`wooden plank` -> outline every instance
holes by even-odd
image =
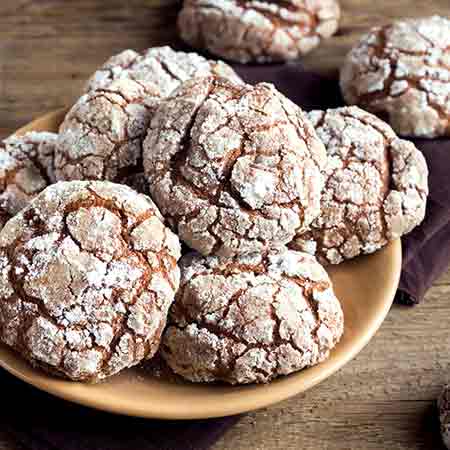
[[[179,2],[168,0],[162,2],[151,0],[126,2],[122,1],[80,0],[69,2],[61,0],[39,0],[33,1],[1,0],[0,5],[0,138],[4,137],[43,112],[69,105],[80,95],[81,87],[88,76],[110,56],[126,48],[142,49],[155,45],[163,45],[173,42],[176,36],[175,19]]]

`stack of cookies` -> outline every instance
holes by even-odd
[[[427,168],[422,154],[409,142],[399,138],[387,123],[356,106],[306,113],[269,84],[246,85],[227,64],[162,47],[139,53],[127,50],[111,58],[87,81],[85,92],[67,114],[57,135],[42,132],[10,137],[2,143],[0,163],[2,229],[0,233],[0,339],[33,364],[50,373],[73,380],[96,382],[160,354],[174,372],[193,382],[263,383],[324,361],[344,332],[344,315],[324,266],[373,252],[413,229],[424,219],[427,192]],[[334,31],[340,11],[334,1],[289,1],[290,7],[273,6],[273,2],[216,1],[187,1],[179,19],[183,36],[191,43],[202,43],[211,52],[244,61],[294,58]],[[230,46],[208,34],[218,16],[226,18],[224,28],[234,40]],[[343,70],[343,86],[354,76]],[[180,240],[190,250],[182,252]],[[307,3],[315,13],[300,6]],[[199,22],[210,26],[193,28]]]

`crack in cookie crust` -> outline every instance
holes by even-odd
[[[205,49],[221,57],[243,63],[254,61],[258,62],[279,61],[295,59],[317,47],[321,40],[334,34],[337,29],[340,16],[340,8],[337,0],[291,0],[279,2],[271,1],[239,0],[186,0],[178,20],[178,25],[182,39],[193,47]]]
[[[424,137],[450,136],[450,19],[434,16],[428,18],[404,20],[382,27],[376,27],[363,37],[348,55],[341,71],[341,90],[347,103],[356,105],[387,118],[394,129],[401,135]]]
[[[312,111],[308,115],[328,153],[328,162],[324,174],[326,182],[321,201],[321,214],[312,224],[308,232],[298,235],[289,246],[295,249],[307,252],[317,256],[322,264],[336,264],[359,255],[372,253],[393,240],[409,232],[424,219],[428,190],[428,170],[424,157],[412,143],[398,138],[390,127],[378,118],[356,107],[346,107],[324,111]]]
[[[262,383],[318,363],[327,358],[331,349],[337,344],[343,332],[343,315],[341,307],[333,292],[329,278],[325,271],[311,255],[282,249],[270,252],[264,256],[256,255],[230,259],[214,257],[204,258],[197,254],[186,255],[180,262],[182,275],[181,285],[170,313],[169,325],[163,337],[162,354],[169,365],[175,372],[194,382],[208,382],[221,381],[233,384]]]
[[[159,211],[149,198],[139,194],[127,187],[106,182],[79,182],[58,183],[47,188],[5,226],[0,235],[0,338],[29,361],[53,374],[80,381],[95,381],[105,378],[152,356],[157,351],[169,308],[179,284],[179,271],[177,264],[180,254],[179,240],[164,224]]]
[[[44,132],[30,132],[20,136],[12,135],[0,143],[0,230],[7,221],[23,208],[38,194],[46,187],[55,181],[54,168],[54,157],[57,135],[52,133]]]
[[[235,85],[224,79],[210,77],[186,82],[169,98],[163,101],[153,118],[144,146],[144,165],[151,195],[179,236],[192,248],[205,255],[215,253],[223,256],[260,251],[289,242],[297,232],[306,228],[319,213],[320,195],[323,181],[320,171],[326,163],[325,151],[313,128],[301,110],[277,91],[272,85],[262,83],[255,86]]]

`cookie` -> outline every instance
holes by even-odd
[[[231,77],[236,82],[242,82],[231,68],[223,63],[211,61],[193,53],[174,52],[170,47],[151,48],[142,54],[129,50],[113,57],[94,75],[87,85],[87,93],[80,98],[67,115],[60,128],[55,161],[57,179],[61,181],[82,180],[107,180],[120,183],[130,183],[133,187],[133,179],[143,173],[142,160],[142,143],[152,115],[162,99],[166,97],[185,80],[195,76],[217,74]]]
[[[182,82],[194,77],[215,75],[227,78],[236,83],[242,83],[241,79],[230,66],[221,61],[209,60],[195,53],[188,53],[174,50],[168,46],[149,48],[141,53],[129,49],[111,57],[107,62],[94,73],[85,85],[85,92],[107,87],[111,82],[121,78],[129,78],[143,85],[150,95],[159,98],[164,98],[171,94]]]
[[[29,132],[21,136],[14,135],[0,142],[0,230],[7,221],[27,205],[29,201],[54,181],[54,156],[57,134],[45,132]]]
[[[141,85],[130,79],[123,78],[110,83],[107,88],[96,90],[82,96],[71,109],[60,126],[55,155],[55,174],[58,181],[84,180],[107,180],[122,183],[128,178],[142,172],[142,144],[150,119],[150,115],[154,108],[153,99],[148,97],[146,91]]]
[[[317,47],[323,38],[328,38],[336,32],[340,15],[340,8],[337,0],[289,0],[281,2],[269,1],[241,0],[185,0],[183,8],[179,16],[178,25],[181,38],[195,48],[204,49],[223,58],[243,63],[258,62],[285,61],[295,59]]]
[[[403,135],[430,138],[441,136],[450,136],[450,19],[434,16],[426,18],[402,20],[386,26],[374,28],[357,43],[347,56],[341,71],[340,82],[343,95],[347,103],[357,105],[386,119],[398,134]]]
[[[299,231],[304,231],[320,211],[320,195],[324,181],[320,172],[326,162],[325,149],[301,109],[296,106],[269,84],[261,83],[255,86],[234,84],[224,79],[210,77],[196,79],[186,82],[170,97],[162,102],[155,114],[144,144],[144,165],[151,195],[175,231],[186,244],[204,255],[215,254],[223,256],[264,251],[269,247],[287,244]]]
[[[177,264],[180,254],[179,239],[165,226],[158,210],[150,199],[125,186],[106,182],[73,181],[57,183],[47,188],[6,224],[0,234],[0,339],[32,364],[52,374],[79,381],[98,381],[151,357],[158,349],[161,335],[166,323],[167,314],[179,284],[179,271]]]
[[[325,185],[321,201],[321,214],[312,224],[310,231],[300,235],[289,245],[293,248],[315,254],[322,264],[336,264],[359,255],[372,253],[393,240],[409,232],[424,219],[428,187],[428,169],[423,155],[412,143],[398,138],[391,127],[373,115],[355,107],[346,107],[324,111],[312,111],[308,115],[328,153],[328,164],[324,171]]]
[[[447,449],[450,449],[450,390],[448,385],[443,388],[443,389],[438,400],[438,405],[440,424],[440,428],[442,439]]]
[[[339,302],[335,296],[327,273],[314,257],[307,254],[284,250],[270,252],[264,256],[256,255],[230,259],[214,257],[205,258],[195,254],[184,256],[181,261],[181,284],[169,316],[169,326],[164,334],[161,347],[162,355],[174,372],[193,382],[209,382],[220,381],[233,384],[266,383],[279,376],[288,374],[316,364],[326,359],[331,349],[336,345],[343,333],[343,313]]]

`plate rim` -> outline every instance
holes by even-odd
[[[303,382],[293,390],[290,383],[281,382],[295,376],[295,374],[274,381],[267,385],[258,385],[254,388],[267,388],[275,386],[276,395],[272,394],[267,398],[263,395],[255,396],[251,399],[242,400],[236,399],[234,403],[229,401],[225,402],[220,411],[213,408],[202,413],[197,411],[188,413],[184,410],[178,413],[172,410],[158,410],[154,407],[145,408],[140,404],[123,408],[114,403],[88,395],[80,396],[76,394],[76,389],[67,389],[67,384],[87,386],[86,384],[63,380],[57,380],[49,386],[47,381],[50,376],[42,373],[38,377],[29,375],[6,361],[3,356],[5,352],[15,359],[26,365],[19,355],[4,344],[0,343],[0,366],[12,375],[26,383],[61,399],[87,407],[116,414],[145,418],[169,420],[189,420],[215,418],[235,415],[260,409],[278,403],[308,390],[320,383],[343,367],[363,350],[376,333],[384,321],[392,305],[400,281],[402,259],[401,240],[397,239],[389,243],[385,248],[390,246],[394,247],[392,251],[393,256],[392,265],[394,269],[393,280],[385,297],[382,310],[372,320],[356,344],[339,359],[332,364],[326,365],[325,369],[319,365],[305,370],[313,371],[318,368],[316,376],[309,379],[307,383]],[[57,121],[68,109],[62,108],[41,116],[17,130],[14,134],[22,134],[35,128],[44,129],[38,125],[49,120]],[[229,390],[234,390],[234,394],[238,394],[241,388],[229,386]],[[26,372],[37,370],[29,367]]]

